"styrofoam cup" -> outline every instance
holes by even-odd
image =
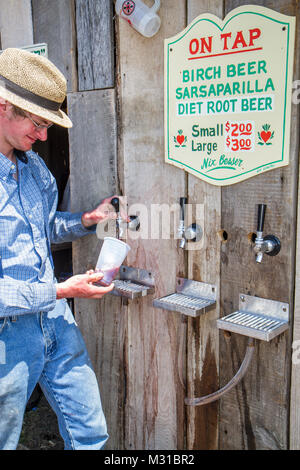
[[[98,259],[95,270],[103,273],[103,278],[99,282],[100,284],[105,285],[109,285],[119,270],[120,267],[127,255],[130,249],[129,245],[122,241],[112,237],[105,237]]]

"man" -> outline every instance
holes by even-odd
[[[99,299],[113,289],[113,284],[107,287],[100,287],[93,284],[101,279],[102,274],[91,272],[74,276],[58,284],[54,278],[50,244],[73,240],[95,231],[95,224],[115,216],[108,197],[93,211],[77,214],[57,212],[57,187],[53,177],[40,157],[30,149],[37,140],[47,140],[47,130],[53,123],[67,128],[72,126],[70,119],[59,109],[66,96],[66,79],[48,59],[19,49],[9,48],[0,55],[0,450],[16,449],[22,427],[25,405],[38,382],[57,416],[60,431],[65,443],[65,449],[102,449],[108,436],[97,383],[83,340],[65,298],[80,297]]]

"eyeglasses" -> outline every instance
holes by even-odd
[[[47,124],[48,125],[40,124],[35,121],[26,113],[24,113],[29,120],[34,124],[36,130],[48,129],[47,130],[53,125],[53,123]]]

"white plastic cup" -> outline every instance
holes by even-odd
[[[103,272],[103,278],[99,282],[99,284],[109,286],[119,270],[120,267],[127,255],[130,249],[129,245],[122,241],[112,237],[105,237],[98,259],[95,270],[97,272]]]
[[[146,37],[151,37],[155,35],[158,31],[160,27],[161,23],[161,18],[155,13],[160,7],[160,0],[154,0],[154,4],[152,8],[150,8],[144,4],[142,0],[116,0],[115,8],[118,15],[124,19],[136,30],[141,34]]]

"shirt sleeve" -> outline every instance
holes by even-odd
[[[56,211],[53,218],[51,234],[51,243],[57,243],[73,241],[79,238],[92,233],[96,233],[96,225],[91,226],[93,227],[86,228],[81,224],[81,219],[83,212],[77,213],[64,212],[60,212]]]
[[[7,278],[2,278],[0,281],[0,317],[13,316],[36,313],[40,312],[53,310],[56,304],[56,283],[29,283],[25,281],[21,281]]]

